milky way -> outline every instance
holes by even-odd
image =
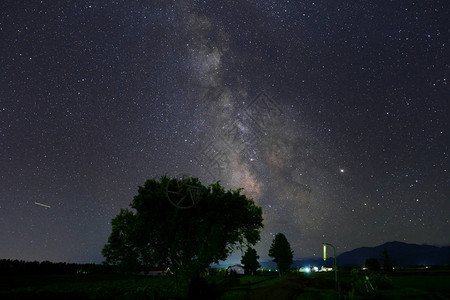
[[[268,248],[276,232],[283,232],[291,244],[296,258],[321,255],[321,242],[334,243],[340,252],[363,246],[374,246],[391,240],[442,245],[450,245],[448,153],[449,149],[448,28],[448,7],[444,0],[422,3],[364,2],[230,1],[220,4],[214,1],[86,2],[75,4],[42,2],[26,5],[7,0],[1,5],[0,34],[2,38],[0,57],[0,164],[0,258],[81,262],[102,262],[101,251],[111,230],[110,220],[123,208],[127,207],[145,180],[166,174],[172,176],[192,175],[207,184],[219,181],[227,188],[239,188],[263,208],[265,226],[256,248],[262,259],[267,259]],[[240,251],[229,260],[239,260]]]

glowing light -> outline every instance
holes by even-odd
[[[313,270],[309,267],[302,267],[297,271],[304,273],[309,273]]]
[[[342,173],[344,173],[344,169],[341,168],[340,171]]]

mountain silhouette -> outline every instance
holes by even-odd
[[[338,267],[363,267],[367,258],[376,258],[382,266],[383,263],[382,252],[386,249],[394,267],[430,266],[437,266],[450,265],[450,246],[439,247],[437,246],[412,244],[395,241],[372,247],[361,247],[341,254],[337,256]],[[328,257],[325,263],[321,257],[311,257],[298,259],[293,261],[292,268],[298,268],[308,266],[316,266],[320,268],[321,266],[332,267],[334,261],[334,257]],[[260,261],[262,268],[276,268],[276,263],[272,261]],[[215,267],[225,267],[228,265],[215,265]]]
[[[450,247],[440,247],[428,245],[423,245],[411,244],[394,241],[395,242],[390,242],[374,247],[362,247],[341,254],[337,256],[338,266],[364,266],[365,262],[367,258],[376,258],[382,265],[382,251],[387,250],[390,258],[394,266],[413,266],[436,265],[443,265],[450,264]]]

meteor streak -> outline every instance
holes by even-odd
[[[51,208],[49,207],[51,206],[47,205],[41,203],[35,202],[34,204],[48,208]]]

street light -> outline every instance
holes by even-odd
[[[336,250],[335,246],[329,243],[323,243],[323,258],[325,262],[327,258],[326,253],[326,246],[331,246],[333,248],[334,252],[334,261],[335,279],[335,286],[338,291],[338,285],[337,268]]]

